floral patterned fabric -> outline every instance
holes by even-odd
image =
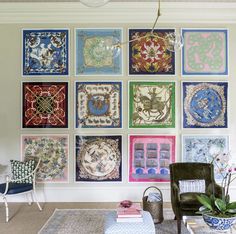
[[[34,160],[30,160],[26,162],[16,161],[17,160],[12,160],[10,161],[11,165],[12,179],[15,180],[21,179],[25,177],[33,172],[35,168],[35,162]],[[33,176],[29,176],[29,177],[23,180],[18,181],[15,183],[33,183]]]
[[[69,156],[68,150],[69,140],[68,135],[64,134],[58,135],[60,134],[50,135],[39,135],[33,134],[31,135],[22,135],[22,158],[26,159],[27,158],[36,158],[34,159],[40,158],[41,160],[40,165],[37,171],[36,178],[36,182],[55,182],[53,183],[60,182],[68,182],[68,154]]]
[[[158,75],[156,74],[164,75],[175,75],[175,53],[168,50],[164,39],[160,39],[165,37],[169,34],[174,32],[174,29],[163,29],[155,30],[152,37],[149,29],[129,29],[129,40],[131,40],[129,47],[129,75]],[[142,38],[138,40],[137,38]]]

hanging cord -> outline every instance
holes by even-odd
[[[147,34],[143,36],[139,37],[137,37],[137,38],[122,42],[119,42],[113,45],[116,48],[120,48],[122,45],[132,42],[145,38],[149,37],[149,36],[157,38],[164,40],[166,40],[166,39],[157,35],[154,35],[154,32],[155,28],[160,16],[161,16],[161,0],[158,0],[158,5],[157,16],[154,23],[152,28],[150,32],[151,35]]]
[[[158,0],[158,5],[157,16],[154,23],[151,31],[151,35],[153,35],[154,30],[156,26],[158,20],[161,15],[161,3],[160,5],[161,0]]]

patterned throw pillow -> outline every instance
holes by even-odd
[[[25,177],[31,173],[32,173],[35,168],[35,162],[34,160],[30,160],[26,162],[23,162],[14,160],[10,160],[11,164],[12,179],[15,180],[20,179]],[[31,176],[23,180],[16,182],[17,183],[33,183],[33,176]]]
[[[180,180],[179,183],[180,195],[181,193],[194,192],[201,193],[205,193],[205,180]]]

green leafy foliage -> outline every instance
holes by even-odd
[[[220,212],[225,213],[227,209],[226,208],[226,202],[224,200],[217,198],[215,200],[215,205],[218,209]]]
[[[212,214],[219,217],[231,217],[236,215],[236,202],[233,202],[229,203],[229,199],[225,197],[225,199],[223,199],[217,198],[211,195],[210,197],[206,195],[202,194],[201,195],[197,195],[197,198],[198,200],[203,206],[200,207],[198,212],[197,213],[197,214],[201,214],[205,213]]]
[[[230,185],[236,178],[236,164],[234,163],[229,164],[230,160],[230,153],[216,153],[212,158],[211,163],[217,170],[221,168],[224,169],[219,171],[222,177],[221,188],[214,185],[214,183],[211,183],[209,188],[207,192],[208,192],[209,196],[202,194],[197,196],[198,201],[203,205],[197,213],[203,214],[206,213],[218,217],[222,217],[227,218],[236,216],[236,202],[230,202],[230,197],[229,193]],[[221,193],[220,197],[215,197],[219,192],[219,189],[221,189]],[[212,170],[211,173],[212,178],[214,178],[214,170]],[[218,190],[218,192],[216,193],[216,190]],[[222,164],[224,167],[222,168]]]
[[[231,202],[233,203],[228,203],[227,206],[227,212],[231,214],[236,214],[236,202]]]
[[[212,203],[211,198],[210,198],[207,196],[203,194],[199,195],[197,195],[197,198],[200,203],[209,210],[212,211],[213,211]]]

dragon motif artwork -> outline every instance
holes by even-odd
[[[76,75],[122,75],[122,53],[116,53],[108,48],[111,47],[118,42],[122,40],[122,29],[95,29],[77,28],[75,31],[76,36],[75,40],[75,44],[76,50],[75,49],[76,61]]]
[[[183,135],[183,140],[182,145],[183,149],[182,153],[183,157],[183,162],[198,162],[211,163],[216,156],[217,156],[218,154],[219,160],[221,155],[223,157],[220,162],[218,160],[217,162],[217,166],[215,166],[215,179],[220,182],[222,181],[222,174],[223,170],[228,162],[229,158],[227,153],[229,152],[229,136],[225,136],[223,135],[219,136],[215,135]]]
[[[58,29],[40,29],[36,29],[32,30],[28,29],[23,31],[23,76],[50,75],[69,75],[69,57],[68,50],[69,34],[68,30]]]
[[[132,40],[129,44],[129,75],[175,75],[175,53],[167,50],[167,46],[164,39],[160,39],[160,37],[165,38],[169,33],[173,33],[176,31],[173,29],[162,29],[154,30],[154,35],[159,36],[157,37],[151,37],[150,33],[151,29],[129,29],[129,40]],[[138,38],[138,40],[134,40]]]
[[[86,136],[76,135],[76,150],[75,148],[76,156],[76,181],[96,181],[100,182],[105,181],[122,181],[122,136],[118,135],[106,136]]]
[[[228,75],[228,29],[182,29],[182,35],[184,39],[184,46],[182,52],[182,75]]]
[[[227,104],[228,86],[228,82],[183,82],[183,127],[186,128],[227,128],[228,124],[227,115]]]
[[[68,82],[23,82],[22,85],[22,127],[25,128],[68,128]]]
[[[48,135],[22,135],[21,139],[22,157],[23,160],[26,157],[37,157],[41,159],[41,161],[36,177],[37,182],[52,183],[50,182],[57,183],[64,183],[69,181],[68,171],[69,149],[69,135]]]
[[[132,128],[174,128],[175,126],[175,82],[144,82],[133,81],[129,83],[129,94],[130,98],[129,109],[129,127]]]
[[[169,165],[175,162],[175,136],[171,135],[130,135],[129,138],[129,182],[167,182],[170,180],[170,176]]]
[[[94,128],[92,127],[101,128],[120,128],[122,125],[122,118],[121,114],[122,106],[121,104],[122,100],[122,92],[121,94],[122,82],[76,82],[76,128]]]

